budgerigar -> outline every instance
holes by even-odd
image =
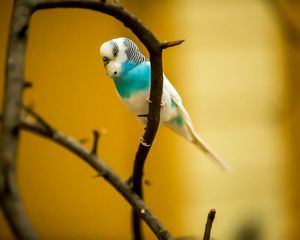
[[[129,109],[143,124],[147,123],[147,117],[140,117],[137,115],[143,115],[148,113],[151,78],[151,72],[150,61],[141,53],[139,49],[133,41],[127,38],[116,38],[103,43],[100,48],[100,54],[109,77],[113,79],[118,93],[125,104]],[[163,92],[161,105],[160,124],[166,126],[190,142],[191,142],[209,156],[224,169],[228,169],[227,165],[221,159],[218,155],[214,153],[211,149],[200,137],[194,129],[191,119],[183,105],[181,98],[176,90],[166,77],[167,76],[163,75]]]

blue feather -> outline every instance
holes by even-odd
[[[139,91],[146,90],[150,88],[151,69],[150,66],[149,62],[144,62],[138,65],[137,65],[130,61],[126,61],[122,66],[122,71],[120,76],[114,79],[114,80],[117,90],[121,97],[126,98],[128,98],[133,94]]]
[[[179,115],[175,116],[177,117],[171,119],[169,122],[169,123],[174,124],[176,124],[181,127],[183,126],[184,122],[183,123],[183,118]]]

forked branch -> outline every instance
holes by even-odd
[[[20,122],[20,128],[42,136],[54,142],[68,150],[76,155],[84,161],[94,169],[97,173],[97,175],[102,177],[118,191],[128,202],[132,206],[134,210],[147,224],[152,230],[158,239],[172,239],[170,234],[168,232],[155,216],[151,212],[147,207],[143,201],[139,196],[132,192],[128,185],[121,180],[97,155],[87,149],[78,141],[71,137],[64,134],[56,129],[52,128],[53,131],[49,131],[46,126],[49,125],[45,120],[30,108],[26,108],[27,113],[31,115],[37,121],[30,121],[23,118]]]

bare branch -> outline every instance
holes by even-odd
[[[288,5],[290,4],[285,1],[279,0],[268,0],[270,1],[266,1],[266,3],[270,4],[273,9],[278,16],[283,28],[282,28],[288,38],[287,39],[290,43],[296,47],[300,47],[300,26],[296,18],[298,13],[297,8],[295,9]]]
[[[208,214],[205,230],[203,240],[209,240],[210,238],[212,225],[215,218],[216,211],[215,209],[211,209],[209,213]]]
[[[25,105],[22,105],[22,106],[27,114],[28,114],[35,118],[38,123],[44,127],[47,131],[49,135],[53,136],[55,132],[55,129],[48,124],[40,115],[35,112],[32,108]]]
[[[25,80],[23,87],[26,89],[34,87],[33,86],[32,82],[26,81]]]
[[[88,142],[88,138],[82,138],[78,140],[80,141],[79,142],[82,144],[84,144]]]
[[[19,122],[21,111],[22,94],[24,87],[23,74],[24,76],[24,58],[26,42],[26,31],[30,17],[30,9],[21,1],[15,1],[11,20],[5,71],[5,81],[3,101],[3,110],[2,125],[0,143],[0,202],[1,208],[13,232],[18,239],[36,239],[37,237],[26,214],[19,195],[16,184],[16,160],[19,141]]]
[[[94,155],[97,155],[97,151],[99,138],[100,135],[98,131],[96,130],[94,130],[93,133],[94,138],[93,145],[91,153]]]
[[[161,43],[161,48],[164,49],[171,47],[173,47],[181,44],[186,40],[177,40],[175,41],[166,41]]]
[[[141,114],[139,115],[137,116],[139,117],[148,117],[148,114]]]
[[[45,126],[38,123],[23,119],[20,123],[21,128],[45,137],[50,140],[55,142],[76,155],[85,162],[93,168],[97,172],[97,176],[101,176],[115,188],[129,203],[133,208],[136,213],[143,219],[152,230],[158,239],[172,239],[171,235],[168,232],[155,216],[151,212],[147,207],[143,201],[136,194],[132,192],[128,185],[121,180],[109,167],[94,154],[90,154],[90,151],[88,150],[72,137],[68,136],[57,130],[56,129],[54,137],[51,135],[48,130]],[[35,113],[38,117],[37,122],[41,117]]]

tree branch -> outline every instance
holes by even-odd
[[[93,145],[91,152],[92,154],[97,155],[97,151],[99,139],[100,135],[98,131],[97,130],[93,130],[93,134],[94,138]]]
[[[171,47],[173,47],[181,44],[186,40],[177,40],[175,41],[166,41],[161,43],[161,48],[164,49]]]
[[[283,26],[283,30],[284,30],[286,35],[288,38],[287,39],[290,43],[296,47],[300,47],[300,26],[297,22],[296,15],[297,17],[297,9],[291,7],[288,2],[280,0],[271,0],[266,2],[272,5],[271,6],[274,10],[277,15],[278,15],[280,22]]]
[[[55,129],[49,124],[40,116],[30,107],[23,105],[22,106],[26,113],[30,115],[36,119],[39,124],[43,126],[43,128],[47,131],[49,135],[53,135],[55,133]]]
[[[73,153],[88,164],[96,171],[98,176],[101,176],[115,188],[127,201],[133,208],[137,213],[147,224],[152,230],[158,239],[172,239],[171,235],[168,232],[155,216],[151,212],[147,207],[143,201],[139,196],[132,192],[128,185],[121,180],[103,161],[99,159],[99,157],[92,153],[81,144],[73,138],[64,134],[57,130],[52,131],[54,132],[49,132],[43,123],[47,122],[37,114],[35,112],[33,116],[37,122],[33,122],[28,120],[22,119],[20,122],[20,126],[21,128],[44,137],[54,142]]]
[[[215,218],[216,210],[214,209],[212,209],[208,214],[205,230],[203,240],[210,240],[210,237],[212,225]]]
[[[22,91],[24,88],[23,73],[24,75],[24,58],[26,42],[26,31],[30,17],[30,10],[24,3],[24,1],[15,1],[10,26],[10,32],[8,42],[8,46],[5,71],[5,80],[3,104],[3,110],[2,125],[0,143],[0,202],[1,208],[13,232],[18,239],[36,239],[37,237],[35,232],[32,227],[30,222],[25,213],[24,208],[19,196],[16,184],[16,160],[19,141],[19,123],[21,108]]]

